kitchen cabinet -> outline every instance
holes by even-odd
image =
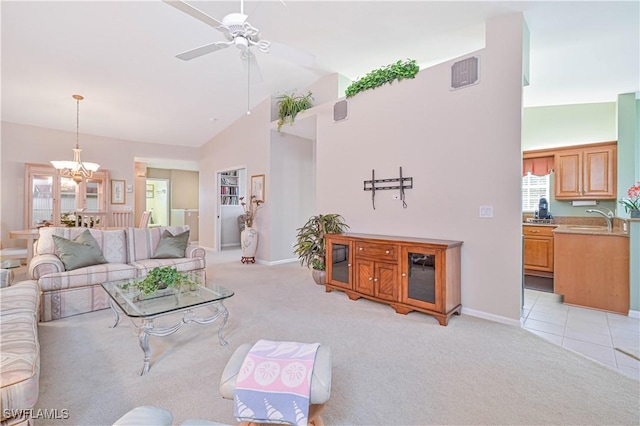
[[[525,274],[552,277],[554,269],[554,233],[553,235],[554,226],[548,226],[523,225],[524,249],[524,266]]]
[[[616,183],[617,149],[615,143],[606,143],[604,144],[593,144],[593,146],[583,146],[579,148],[558,150],[554,156],[555,178],[555,198],[559,200],[591,200],[616,199]]]
[[[564,233],[556,232],[554,237],[555,251],[555,261],[554,292],[563,296],[564,303],[619,313],[628,316],[630,305],[629,272],[629,235]]]
[[[72,178],[61,176],[57,170],[51,165],[32,164],[25,164],[25,222],[28,228],[34,228],[48,222],[55,226],[61,226],[61,214],[71,214],[81,209],[88,214],[104,213],[107,209],[109,172],[103,169],[94,172],[91,178],[84,178],[77,185]],[[101,223],[106,225],[104,221],[107,217],[103,216]]]
[[[344,291],[351,300],[363,298],[387,304],[394,308],[397,313],[404,314],[415,311],[433,315],[444,327],[452,315],[461,313],[461,241],[438,240],[365,234],[328,234],[326,238],[327,281],[325,287],[327,292],[334,290]]]

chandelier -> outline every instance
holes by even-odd
[[[74,150],[74,161],[51,161],[52,165],[58,170],[60,175],[62,176],[71,178],[77,185],[85,178],[91,178],[94,172],[99,169],[100,165],[96,163],[84,162],[81,161],[81,150],[79,146],[79,102],[84,99],[81,95],[75,94],[71,96],[77,101],[77,115],[76,138],[76,144]]]

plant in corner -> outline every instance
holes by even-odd
[[[277,97],[277,103],[279,119],[278,122],[278,131],[280,131],[281,127],[288,121],[293,124],[298,113],[308,109],[313,106],[311,102],[313,99],[312,93],[310,91],[305,95],[295,95],[295,92],[290,94],[286,93]]]
[[[325,258],[326,254],[325,235],[329,233],[342,233],[349,227],[344,221],[342,216],[338,214],[314,215],[300,228],[297,229],[296,241],[294,253],[298,256],[302,265],[312,268],[314,280],[320,285],[324,285],[324,272],[326,268]],[[322,273],[316,273],[315,271],[322,271]]]
[[[355,81],[345,89],[345,94],[347,98],[352,97],[360,92],[378,87],[387,83],[391,84],[395,80],[401,81],[408,78],[413,79],[419,70],[419,66],[416,64],[416,60],[408,60],[404,62],[400,60],[395,63],[387,65],[378,69],[373,70],[361,78]]]

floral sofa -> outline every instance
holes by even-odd
[[[38,336],[39,287],[36,281],[24,281],[11,285],[9,271],[0,270],[0,275],[3,279],[0,285],[0,318],[0,357],[1,361],[0,372],[0,399],[1,417],[0,422],[3,426],[14,425],[27,425],[32,424],[30,411],[37,402],[39,389],[40,355]]]
[[[40,229],[40,234],[34,248],[34,256],[29,265],[29,275],[33,280],[37,280],[41,290],[40,321],[48,321],[102,309],[108,308],[108,296],[99,284],[116,280],[140,278],[146,276],[148,271],[156,267],[172,266],[181,272],[205,269],[205,250],[199,246],[187,245],[184,257],[178,258],[152,258],[165,229],[175,236],[189,230],[189,226],[176,226],[174,227],[140,228],[130,228],[114,230],[89,229],[107,263],[102,263],[65,271],[65,264],[56,254],[54,235],[69,240],[79,237],[87,228],[46,227]]]

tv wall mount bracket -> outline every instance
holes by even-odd
[[[375,193],[379,190],[400,190],[400,199],[402,202],[403,208],[407,208],[407,204],[405,200],[405,189],[413,189],[413,177],[403,177],[402,171],[402,167],[399,167],[399,178],[381,179],[375,179],[375,170],[372,170],[372,176],[371,180],[364,180],[364,191],[372,191],[372,206],[375,211]],[[392,183],[398,183],[393,186]]]

